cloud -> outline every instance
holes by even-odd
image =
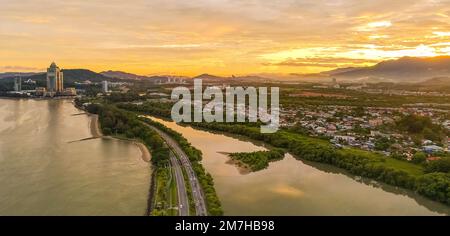
[[[270,191],[271,191],[280,195],[291,197],[295,198],[302,197],[306,194],[305,193],[299,189],[296,188],[288,185],[281,184],[281,185],[276,186],[271,188]]]
[[[414,47],[406,47],[399,49],[394,50],[390,50],[386,48],[369,48],[365,49],[353,50],[346,52],[340,53],[341,55],[345,55],[349,57],[356,58],[378,59],[379,60],[393,59],[407,56],[414,57],[432,57],[440,55],[446,55],[445,53],[441,53],[437,52],[435,48],[427,45],[421,45]]]
[[[282,66],[301,67],[325,67],[329,68],[338,67],[338,64],[332,63],[315,63],[301,62],[293,60],[287,60],[289,61],[285,61],[277,63],[262,63],[263,65],[268,66]]]
[[[389,21],[379,21],[377,22],[371,22],[367,24],[367,27],[372,28],[388,27],[392,26],[392,23]]]
[[[379,39],[386,39],[390,37],[387,35],[371,35],[367,38],[372,39],[376,39],[374,40]]]
[[[327,67],[366,63],[406,55],[435,55],[448,54],[446,46],[434,46],[448,41],[450,6],[447,1],[433,0],[382,0],[374,1],[344,0],[336,1],[318,0],[314,1],[300,0],[267,1],[261,0],[203,0],[193,1],[171,0],[132,0],[124,2],[119,0],[67,1],[47,0],[40,2],[29,0],[2,0],[0,11],[0,64],[24,65],[28,67],[45,67],[49,63],[48,58],[58,60],[65,67],[83,67],[100,71],[113,68],[143,74],[147,74],[170,70],[177,74],[194,75],[207,71],[221,75],[260,73],[294,73],[297,67],[311,67],[311,73]],[[340,57],[358,60],[339,61]]]
[[[101,49],[102,48],[111,49],[176,49],[174,50],[181,49],[191,49],[208,48],[215,47],[212,45],[208,44],[163,44],[159,45],[147,44],[100,44]]]
[[[39,24],[44,24],[51,23],[55,18],[51,16],[14,16],[12,17],[18,20],[18,21],[26,23]]]
[[[437,31],[439,32],[433,32],[433,34],[438,36],[439,37],[450,37],[450,32],[441,32]]]
[[[366,24],[359,26],[355,27],[354,29],[357,31],[361,31],[363,32],[367,31],[367,32],[379,30],[381,28],[387,28],[392,26],[392,25],[391,21],[377,21],[375,22],[370,22]]]

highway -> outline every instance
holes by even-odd
[[[189,203],[186,188],[184,179],[182,171],[180,164],[178,160],[172,151],[170,151],[170,160],[172,169],[174,170],[175,178],[177,185],[178,205],[179,215],[182,216],[189,216]]]
[[[193,169],[189,159],[176,141],[171,137],[164,132],[144,122],[143,123],[157,132],[165,141],[168,145],[175,153],[178,157],[180,161],[188,176],[192,192],[193,199],[195,204],[196,215],[201,216],[207,216],[207,210],[205,201],[202,189],[200,185],[197,177]]]

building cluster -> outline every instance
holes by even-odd
[[[13,89],[12,91],[8,91],[8,94],[15,96],[29,96],[31,95],[31,91],[27,90],[23,90],[22,87],[22,78],[20,77],[16,77],[15,79],[14,77],[14,82]],[[24,82],[25,84],[28,80]]]
[[[36,88],[36,96],[52,97],[59,96],[75,96],[76,92],[75,88],[68,88],[64,89],[64,80],[63,73],[59,67],[53,62],[47,70],[46,79],[46,88]]]
[[[445,129],[450,130],[450,121],[448,120],[447,111],[438,109],[428,108],[406,107],[397,108],[379,107],[370,107],[366,108],[362,111],[357,112],[354,107],[348,106],[317,106],[311,107],[305,106],[296,108],[282,108],[280,115],[280,125],[283,127],[300,127],[301,131],[313,136],[318,136],[327,138],[338,147],[351,146],[372,151],[378,150],[388,155],[393,151],[402,153],[406,156],[410,156],[415,152],[420,150],[428,153],[432,153],[440,151],[449,151],[450,147],[450,141],[448,139],[439,145],[429,140],[423,140],[420,146],[408,135],[404,133],[398,132],[391,128],[402,115],[413,114],[430,117],[433,123],[441,125]],[[382,142],[389,142],[389,148],[385,148],[376,145]]]
[[[185,78],[184,77],[176,76],[166,76],[155,80],[155,84],[185,84],[186,82]]]
[[[76,89],[71,87],[69,88],[64,88],[64,78],[63,73],[59,67],[53,62],[47,70],[46,77],[46,87],[37,87],[33,90],[22,90],[22,84],[36,85],[36,81],[29,79],[23,82],[20,77],[14,79],[14,91],[9,92],[12,94],[15,94],[27,96],[33,96],[31,95],[42,97],[70,96],[74,96],[77,94]]]

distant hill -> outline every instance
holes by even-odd
[[[33,75],[38,74],[40,73],[32,72],[3,72],[5,73],[0,73],[0,79],[14,77],[27,77]]]
[[[232,77],[232,79],[248,82],[268,82],[273,81],[273,79],[266,77],[255,75],[247,75],[249,76],[244,76]]]
[[[419,58],[415,57],[405,57],[395,60],[383,61],[373,66],[360,68],[349,68],[339,69],[327,72],[322,72],[322,74],[328,74],[329,76],[341,79],[362,80],[370,80],[364,82],[371,82],[371,80],[375,80],[389,82],[389,81],[398,82],[420,82],[435,77],[445,77],[450,76],[450,56],[440,56],[436,57]]]
[[[435,78],[430,79],[420,82],[416,83],[413,85],[417,85],[424,90],[430,90],[441,91],[445,90],[446,91],[450,91],[450,77],[437,77]]]
[[[431,79],[429,79],[418,83],[416,84],[427,85],[440,86],[445,85],[450,86],[450,77],[436,77]]]
[[[192,79],[201,79],[207,81],[218,81],[222,80],[227,79],[227,77],[215,76],[216,75],[206,74],[207,73],[203,74],[193,77]]]
[[[89,80],[92,82],[101,82],[105,80],[112,81],[118,81],[118,79],[107,77],[99,73],[94,72],[90,70],[84,69],[63,69],[64,76],[64,80],[68,82],[80,82],[84,81]]]
[[[102,72],[99,73],[107,77],[120,79],[129,80],[136,80],[147,79],[150,77],[138,75],[121,71],[112,71],[111,70]]]
[[[348,67],[346,68],[340,68],[328,71],[322,72],[321,73],[321,74],[333,76],[333,75],[337,75],[339,74],[348,72],[353,71],[361,68],[353,67]]]

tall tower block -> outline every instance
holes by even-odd
[[[46,79],[47,83],[47,92],[51,94],[51,95],[60,94],[64,91],[63,84],[63,72],[61,72],[60,68],[53,62],[47,70],[47,75]]]

